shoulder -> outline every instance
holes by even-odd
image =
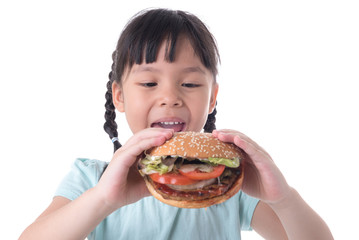
[[[77,158],[72,165],[71,170],[79,173],[80,174],[89,175],[93,175],[96,177],[100,177],[106,168],[108,164],[108,162],[106,162],[94,159],[82,158]]]
[[[108,164],[108,162],[103,161],[94,159],[84,158],[77,158],[73,164],[75,166],[82,168],[98,168],[98,167],[102,168],[107,166]]]
[[[77,158],[73,163],[69,172],[63,179],[55,192],[55,196],[61,196],[71,200],[73,200],[80,196],[82,193],[96,185],[106,168],[108,164],[107,162],[97,160],[93,159],[81,158]]]

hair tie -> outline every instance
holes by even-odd
[[[113,143],[117,141],[119,141],[118,137],[114,137],[111,139],[112,143]]]

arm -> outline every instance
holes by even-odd
[[[220,131],[214,131],[213,135],[226,142],[231,142],[245,151],[246,155],[245,163],[246,165],[244,180],[242,190],[246,193],[261,200],[254,213],[251,226],[256,231],[267,239],[323,239],[328,240],[333,238],[329,229],[325,223],[315,211],[309,207],[309,206],[293,188],[288,185],[284,177],[273,161],[268,153],[252,140],[243,134],[239,132],[231,130],[224,130]]]
[[[291,199],[288,199],[287,203],[282,202],[280,206],[275,206],[269,205],[263,202],[259,203],[253,215],[251,227],[265,239],[306,239],[321,240],[319,239],[328,240],[333,239],[329,229],[325,222],[314,212],[293,188]]]
[[[62,197],[55,197],[50,205],[22,234],[19,239],[21,240],[40,239],[85,239],[90,232],[108,215],[111,213],[111,209],[106,207],[96,195],[96,189],[90,189],[74,201],[72,201]]]
[[[20,237],[21,240],[27,240],[34,239],[38,240],[45,239],[85,239],[88,235],[104,218],[117,209],[128,204],[135,202],[148,195],[149,193],[143,180],[136,168],[136,158],[146,149],[163,144],[168,139],[173,135],[173,130],[157,129],[146,129],[136,134],[122,147],[115,153],[109,165],[96,186],[83,193],[80,197],[72,201],[62,197],[55,197],[50,205],[23,233]]]
[[[260,201],[257,206],[253,214],[252,220],[251,223],[251,227],[260,235],[265,239],[276,239],[281,240],[288,239],[286,232],[280,220],[276,214],[269,205],[261,201]]]

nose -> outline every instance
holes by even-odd
[[[174,87],[166,87],[168,88],[163,88],[159,100],[159,104],[160,106],[173,107],[179,107],[183,105],[182,97],[180,95],[179,91]]]

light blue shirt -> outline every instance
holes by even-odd
[[[208,240],[212,239],[216,240],[221,239],[240,239],[240,234],[241,230],[251,230],[250,223],[259,199],[252,198],[240,191],[239,193],[223,203],[200,209],[186,209],[173,207],[162,203],[153,197],[147,197],[133,204],[128,205],[119,209],[104,219],[88,237],[88,239],[105,240],[127,239],[131,240],[142,239],[161,239],[165,240],[169,239],[177,240],[194,239],[199,240],[203,239]],[[63,180],[56,192],[55,196],[62,196],[71,200],[74,200],[87,190],[96,185],[107,164],[108,163],[96,160],[84,159],[77,159],[73,165],[71,171]]]

